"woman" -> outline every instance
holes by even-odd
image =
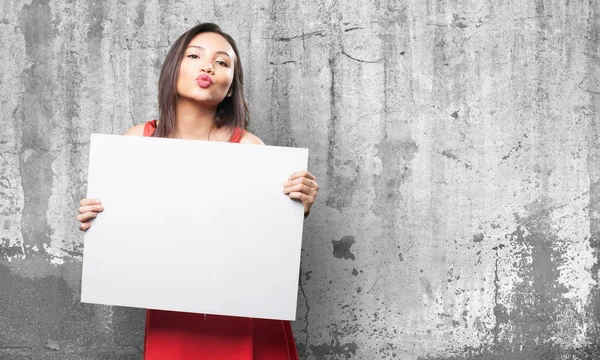
[[[155,120],[130,128],[125,135],[163,137],[253,144],[262,145],[263,141],[246,130],[248,111],[243,94],[243,72],[237,48],[233,39],[214,24],[207,23],[195,26],[177,39],[167,54],[159,79],[159,122]],[[298,357],[289,321],[256,319],[152,310],[147,310],[144,360],[171,359],[259,359],[264,360],[297,359]],[[283,193],[294,199],[302,201],[307,216],[319,189],[314,176],[304,170],[291,175],[283,188]],[[81,231],[89,229],[91,222],[103,208],[100,200],[82,199],[78,217]]]

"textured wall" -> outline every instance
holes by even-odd
[[[0,12],[0,359],[140,359],[145,315],[142,310],[81,304],[79,300],[82,242],[75,219],[78,200],[84,195],[90,132],[120,134],[133,125],[157,116],[156,87],[160,67],[170,42],[198,21],[216,21],[238,41],[247,76],[247,94],[253,116],[251,130],[269,144],[311,148],[310,165],[323,189],[305,227],[298,320],[293,324],[299,349],[305,359],[600,359],[600,287],[598,283],[600,235],[600,3],[596,1],[463,1],[441,0],[293,2],[124,1],[3,0]]]

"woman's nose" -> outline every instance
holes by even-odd
[[[200,68],[201,71],[207,73],[214,73],[214,69],[212,65],[212,64],[208,63],[210,64],[203,64]]]

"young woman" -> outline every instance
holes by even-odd
[[[205,23],[194,27],[179,37],[168,52],[159,78],[159,119],[135,126],[127,131],[125,135],[163,137],[253,144],[262,145],[262,140],[247,131],[248,111],[243,93],[243,72],[237,48],[233,39],[215,24]],[[298,358],[291,328],[289,321],[257,319],[151,310],[147,311],[144,360],[182,359],[283,360]],[[304,170],[291,175],[281,191],[291,198],[302,201],[307,216],[319,189],[314,176]],[[82,231],[87,230],[98,213],[104,210],[100,201],[95,199],[82,199],[80,205],[78,219]]]

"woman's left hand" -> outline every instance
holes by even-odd
[[[301,200],[304,206],[304,215],[307,216],[319,190],[319,186],[316,181],[316,177],[306,171],[299,171],[290,176],[284,186],[283,192],[288,195],[292,199],[296,199]]]

